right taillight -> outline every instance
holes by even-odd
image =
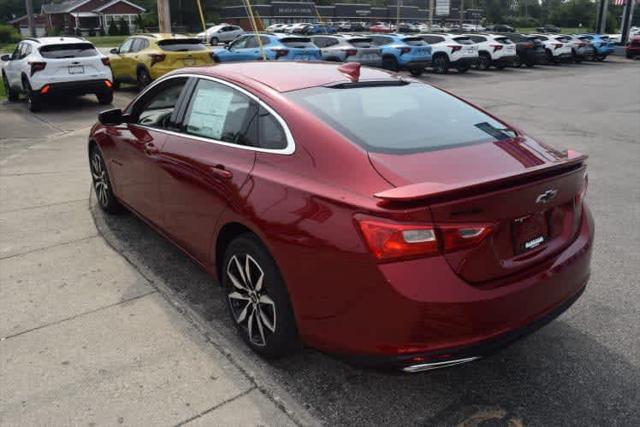
[[[492,233],[492,225],[462,224],[435,226],[429,225],[405,224],[367,218],[360,218],[357,222],[368,248],[377,260],[381,262],[411,258],[426,257],[460,250],[476,246]]]

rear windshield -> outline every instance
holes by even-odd
[[[158,46],[165,51],[199,51],[206,50],[206,48],[199,39],[168,39],[166,40],[162,40],[158,42]]]
[[[341,88],[316,87],[287,93],[288,97],[320,118],[352,141],[370,152],[382,152],[402,154],[434,150],[483,142],[512,138],[514,134],[512,130],[504,129],[504,125],[464,102],[433,87],[418,82],[400,85],[368,86]]]
[[[300,37],[287,37],[279,40],[284,45],[291,48],[314,48],[316,47],[312,42],[310,38]]]
[[[457,43],[465,45],[471,45],[475,42],[468,37],[455,37],[454,39]]]
[[[418,37],[408,37],[402,39],[403,42],[411,46],[426,46],[428,45],[422,38]]]
[[[363,38],[361,39],[352,39],[348,40],[348,43],[355,47],[364,48],[374,47],[373,43],[372,39]]]
[[[86,57],[90,57],[98,55],[98,53],[94,46],[90,43],[72,43],[68,44],[52,45],[47,45],[40,48],[40,53],[43,58],[56,59]]]

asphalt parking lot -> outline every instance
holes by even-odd
[[[1,331],[0,356],[0,420],[20,420],[21,409],[10,394],[38,399],[31,382],[17,380],[10,370],[27,371],[35,366],[47,366],[36,353],[21,363],[14,337],[24,337],[51,329],[25,319],[62,312],[50,321],[59,326],[75,316],[60,298],[14,296],[22,287],[4,285],[21,272],[13,263],[26,253],[46,255],[47,245],[61,244],[39,234],[63,235],[88,218],[51,221],[44,215],[29,216],[32,206],[59,206],[51,201],[51,193],[74,192],[70,202],[91,213],[93,223],[82,224],[88,231],[74,239],[103,239],[113,250],[103,256],[117,257],[140,276],[120,277],[135,298],[143,299],[148,291],[166,300],[168,321],[155,323],[152,315],[144,326],[147,334],[157,338],[146,345],[157,345],[165,328],[171,327],[172,341],[187,337],[184,352],[197,344],[199,359],[194,371],[176,371],[186,379],[172,378],[168,369],[163,391],[147,396],[152,409],[165,394],[190,393],[188,381],[196,381],[201,369],[206,369],[207,354],[216,353],[216,360],[247,377],[248,386],[231,379],[239,394],[260,391],[280,412],[264,412],[260,423],[279,425],[283,423],[345,425],[640,425],[640,286],[639,276],[640,232],[640,62],[614,57],[602,63],[540,67],[496,72],[438,75],[427,73],[421,78],[460,95],[518,126],[531,135],[558,148],[570,148],[590,155],[588,200],[596,221],[596,239],[590,284],[582,298],[562,316],[538,332],[492,356],[467,365],[413,375],[406,375],[358,368],[308,348],[292,358],[268,363],[254,356],[236,336],[227,317],[221,292],[193,262],[132,215],[106,217],[99,211],[90,192],[89,174],[82,163],[87,132],[100,108],[92,97],[63,101],[36,116],[28,112],[23,104],[0,104],[0,183],[2,255],[0,317],[7,327]],[[46,150],[59,144],[66,150],[52,157],[45,170],[56,170],[56,158],[68,167],[47,192],[37,189],[42,170],[30,171],[34,186],[15,190],[11,183],[24,173],[16,170],[27,154],[43,148],[41,162],[48,163]],[[124,389],[84,391],[108,408]],[[121,107],[136,94],[133,90],[118,91],[114,103]],[[57,268],[94,272],[94,267],[68,261]],[[186,412],[180,417],[157,420],[159,424],[176,424],[195,415]],[[63,393],[87,379],[78,373],[62,389]],[[206,408],[218,406],[205,404],[195,412],[196,418],[212,414]],[[126,282],[142,280],[151,285],[146,291]],[[61,335],[50,339],[51,347],[72,338]],[[55,387],[50,388],[46,403],[56,405]],[[29,231],[26,241],[17,236],[16,227]],[[23,316],[22,328],[11,329],[16,317]],[[46,384],[54,376],[43,371],[40,381]],[[172,327],[185,320],[189,330]],[[140,420],[146,419],[138,413],[125,421]],[[36,268],[37,258],[21,269]],[[62,397],[57,404],[76,406]],[[20,220],[10,216],[18,211]],[[208,418],[212,424],[221,418]],[[203,389],[198,381],[193,388]]]

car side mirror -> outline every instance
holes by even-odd
[[[0,57],[0,61],[1,60],[6,62],[12,60],[11,55],[5,54]]]
[[[101,124],[106,125],[118,125],[124,123],[128,123],[130,120],[130,116],[127,114],[123,114],[122,109],[111,109],[102,112],[98,114],[98,119]]]
[[[119,48],[112,48],[109,52],[112,54],[119,54]]]

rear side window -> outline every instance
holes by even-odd
[[[313,48],[317,47],[311,42],[311,39],[302,37],[287,37],[279,40],[284,45],[291,48]]]
[[[510,39],[514,42],[518,43],[521,42],[526,41],[526,38],[523,36],[519,34],[509,34],[508,37]]]
[[[442,42],[445,40],[443,37],[435,36],[422,36],[421,38],[425,41],[430,44],[434,44]]]
[[[355,47],[362,48],[366,48],[373,47],[373,41],[370,39],[365,38],[361,39],[354,39],[348,40],[348,43]]]
[[[417,83],[403,85],[338,88],[318,87],[291,92],[286,95],[292,100],[313,113],[355,143],[369,151],[401,154],[428,151],[489,141],[512,138],[513,132],[491,117],[460,100],[428,85]]]
[[[199,51],[206,50],[205,46],[197,39],[170,39],[166,40],[158,41],[158,46],[164,51],[176,51],[180,52],[191,51]]]
[[[90,57],[98,55],[98,53],[94,46],[90,43],[71,43],[67,44],[51,45],[42,46],[40,49],[40,53],[43,58],[56,59],[86,57]]]
[[[494,40],[499,43],[502,44],[506,45],[513,44],[513,43],[509,38],[503,37],[498,37],[500,38],[495,38]]]
[[[411,46],[426,46],[427,44],[424,40],[418,37],[408,37],[402,39],[403,42]]]
[[[474,42],[471,38],[467,37],[455,37],[454,39],[457,43],[465,45],[470,45],[474,44]]]

